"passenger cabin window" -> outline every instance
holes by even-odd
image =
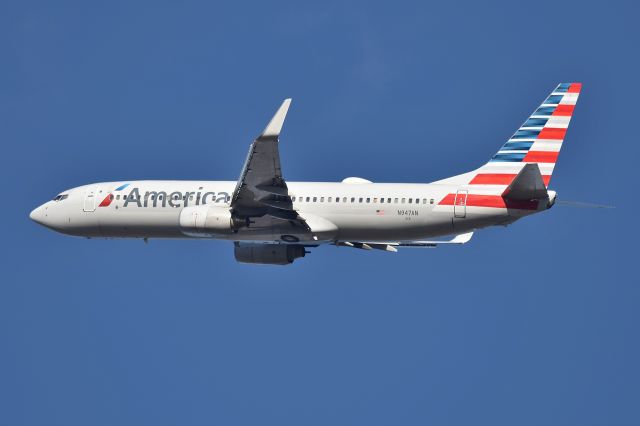
[[[413,203],[412,202],[412,198],[409,198],[408,201],[409,204]]]
[[[375,203],[379,202],[378,201],[378,198],[374,198],[373,201]]]
[[[291,201],[295,202],[296,201],[296,197],[294,196],[290,198],[293,200]]]
[[[324,202],[324,197],[320,197],[320,202]]]
[[[363,198],[361,196],[359,199],[359,203],[362,203],[363,202]]]
[[[385,199],[384,198],[380,198],[380,202],[383,203],[385,202]]]
[[[328,202],[332,202],[332,197],[328,197]]]
[[[343,202],[347,203],[345,202],[347,202],[347,197],[343,197]]]
[[[306,197],[306,202],[309,202],[310,201],[310,197]]]
[[[355,201],[355,197],[352,197],[351,199],[351,203],[354,203]]]
[[[120,199],[120,195],[117,195],[116,198],[116,200],[119,200]]]
[[[430,200],[430,204],[434,204],[434,200],[432,197]]]
[[[403,205],[406,201],[406,199],[404,198],[402,198],[401,203],[403,203]]]
[[[317,202],[317,197],[313,197],[313,202]]]
[[[340,198],[338,197],[336,197],[336,203],[339,203],[340,202]]]
[[[398,198],[395,198],[394,201],[395,204],[399,203],[398,202]]]
[[[370,203],[370,198],[366,198],[366,202],[369,203]]]

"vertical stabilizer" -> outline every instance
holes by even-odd
[[[544,185],[548,186],[578,98],[581,90],[581,83],[561,83],[552,92],[490,160],[487,164],[472,172],[439,181],[439,183],[500,186],[502,190],[510,185],[527,164],[537,164]]]

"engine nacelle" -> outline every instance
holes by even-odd
[[[272,244],[241,244],[234,247],[234,254],[237,261],[243,263],[263,264],[284,265],[291,264],[295,259],[306,256],[304,246],[300,245]]]
[[[232,233],[232,218],[229,208],[205,205],[195,206],[184,207],[180,213],[179,221],[182,232],[187,235],[204,237],[213,235],[228,234]]]

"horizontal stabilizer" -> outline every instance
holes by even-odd
[[[547,198],[548,194],[539,167],[537,163],[527,163],[522,169],[505,190],[502,195],[502,197],[512,200],[531,200]]]
[[[343,246],[361,249],[370,250],[374,249],[392,252],[396,252],[398,247],[436,247],[441,244],[464,244],[470,241],[473,235],[473,231],[468,233],[460,234],[449,240],[417,241],[406,241],[384,242],[376,241],[378,242],[338,242],[334,244],[338,246]]]
[[[470,241],[472,237],[474,232],[467,232],[469,233],[460,234],[449,240],[420,241],[416,241],[404,242],[398,244],[398,246],[403,247],[435,247],[441,244],[465,244]]]

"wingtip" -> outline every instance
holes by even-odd
[[[286,98],[281,105],[274,115],[269,123],[262,133],[260,137],[278,137],[280,133],[284,123],[292,98]]]

